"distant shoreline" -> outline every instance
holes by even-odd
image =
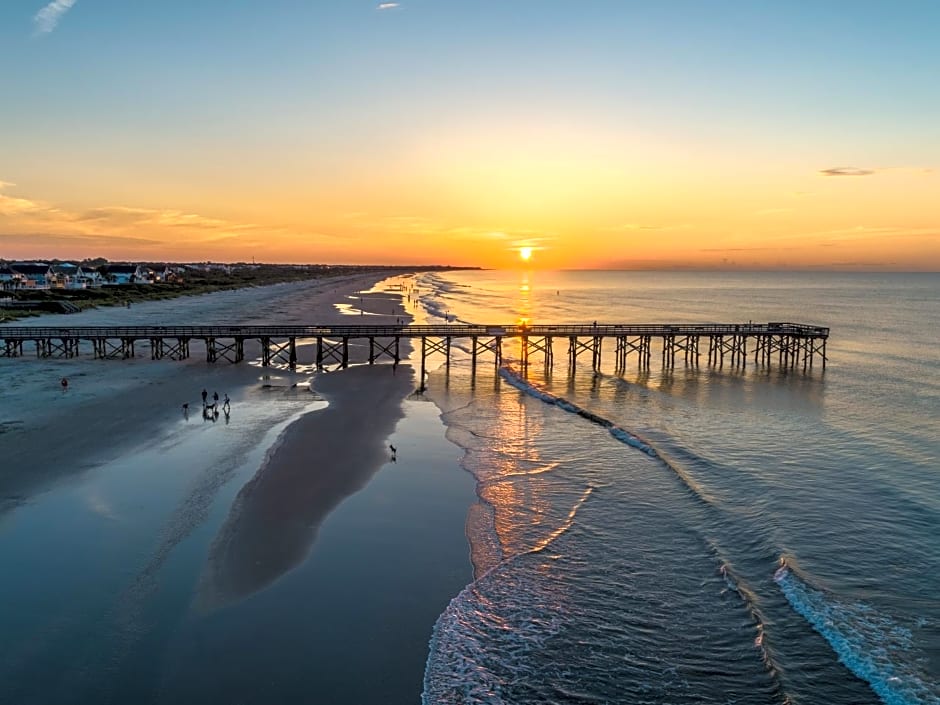
[[[17,308],[0,306],[0,323],[52,313],[76,313],[100,307],[126,306],[147,301],[155,301],[222,291],[305,281],[316,281],[345,276],[363,274],[378,274],[390,276],[422,271],[446,271],[471,268],[440,266],[410,267],[388,266],[329,265],[248,265],[243,269],[228,271],[195,271],[188,273],[182,281],[126,284],[77,289],[57,288],[44,289],[22,288],[0,292],[0,299],[9,297]],[[23,308],[24,303],[32,304],[31,308]]]

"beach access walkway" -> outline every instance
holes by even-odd
[[[633,357],[639,369],[650,369],[655,341],[663,369],[672,369],[680,359],[686,366],[698,366],[704,353],[708,366],[744,366],[751,354],[755,365],[784,369],[811,368],[817,357],[825,369],[829,328],[788,322],[752,323],[729,323],[631,324],[627,323],[474,325],[449,323],[433,325],[224,326],[45,327],[0,327],[0,357],[19,358],[33,352],[40,358],[74,358],[90,350],[95,359],[131,359],[148,350],[150,359],[188,360],[194,340],[208,363],[244,361],[246,341],[259,345],[261,366],[276,364],[296,368],[298,343],[316,346],[316,368],[322,370],[349,367],[351,342],[368,345],[368,365],[384,361],[401,362],[401,340],[420,341],[422,381],[428,356],[442,355],[449,366],[456,342],[469,354],[474,373],[480,358],[491,358],[498,369],[508,340],[518,347],[518,359],[524,368],[540,356],[547,369],[553,366],[557,344],[565,346],[569,368],[574,369],[581,357],[590,358],[593,370],[600,370],[604,351],[613,352],[616,371],[624,371]]]

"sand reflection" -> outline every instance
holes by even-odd
[[[394,375],[389,365],[356,368],[319,377],[315,386],[330,402],[329,408],[306,416],[287,429],[254,478],[242,488],[211,547],[196,598],[196,608],[206,612],[244,599],[268,586],[304,561],[311,549],[324,518],[347,497],[364,487],[389,457],[385,442],[402,415],[401,402],[414,385],[410,368],[402,365]]]

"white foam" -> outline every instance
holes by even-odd
[[[589,411],[568,400],[546,392],[535,387],[522,378],[518,373],[508,367],[501,367],[500,374],[507,383],[531,396],[561,409],[567,412],[579,415],[607,429],[614,438],[627,445],[642,451],[651,457],[658,458],[660,457],[656,450],[648,443],[636,435]]]
[[[842,603],[829,594],[811,587],[799,577],[784,563],[775,573],[774,579],[790,604],[830,644],[842,663],[857,676],[867,682],[875,693],[888,705],[940,705],[936,686],[926,682],[917,668],[918,653],[914,646],[912,632],[864,603]]]

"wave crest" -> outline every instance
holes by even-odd
[[[775,581],[792,607],[828,642],[843,664],[868,684],[887,705],[940,705],[940,695],[918,670],[917,665],[921,658],[914,645],[912,632],[865,603],[842,603],[826,592],[813,587],[799,576],[782,558],[781,564],[774,576]]]

